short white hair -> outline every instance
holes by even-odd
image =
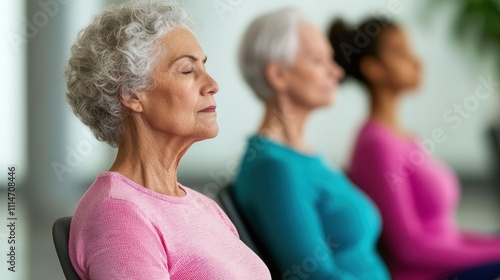
[[[265,69],[270,62],[277,62],[289,65],[293,63],[299,46],[298,23],[305,22],[305,18],[299,9],[289,7],[262,15],[252,22],[244,34],[239,51],[239,66],[245,80],[259,98],[265,102],[274,99],[275,95],[274,91],[268,82],[265,75]]]
[[[158,42],[169,32],[179,27],[183,27],[193,32],[194,24],[191,17],[183,7],[173,1],[165,0],[141,0],[128,2],[119,6],[111,5],[93,19],[91,23],[79,33],[78,37],[71,50],[71,54],[65,74],[67,79],[67,100],[76,116],[86,125],[90,128],[97,139],[106,142],[116,148],[122,140],[125,129],[123,121],[128,111],[121,103],[120,96],[127,98],[135,94],[139,95],[154,86],[151,74],[159,56],[163,50],[158,47]]]

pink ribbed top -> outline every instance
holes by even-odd
[[[200,279],[239,280],[271,279],[268,269],[256,254],[241,242],[234,226],[217,204],[207,197],[193,190],[178,184],[187,194],[182,197],[173,197],[160,194],[145,188],[116,172],[106,172],[98,175],[96,180],[81,199],[73,217],[70,233],[69,250],[70,259],[79,276],[83,279],[101,280],[124,279],[152,280],[161,279]]]

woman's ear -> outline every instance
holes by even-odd
[[[265,69],[265,77],[271,88],[277,93],[284,92],[287,86],[287,85],[285,69],[282,65],[276,62],[272,62],[268,63]]]
[[[138,95],[134,93],[129,97],[124,97],[124,96],[120,94],[120,97],[119,97],[122,104],[133,112],[139,113],[143,111],[143,107],[140,99]]]
[[[361,73],[370,84],[375,85],[383,83],[385,83],[386,79],[386,73],[384,68],[380,61],[377,58],[369,56],[364,58],[363,58],[360,63],[360,69]]]

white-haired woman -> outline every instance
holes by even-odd
[[[343,70],[333,62],[333,52],[328,40],[319,30],[309,23],[295,9],[284,9],[258,17],[248,28],[241,44],[240,63],[244,78],[255,93],[265,103],[265,115],[256,135],[249,138],[247,151],[243,158],[240,171],[236,179],[234,193],[238,204],[279,268],[283,279],[353,279],[382,280],[389,279],[388,271],[376,251],[375,245],[380,233],[380,216],[374,204],[337,169],[330,166],[325,159],[307,144],[304,138],[307,119],[316,109],[330,105],[339,80],[343,75]]]
[[[101,280],[120,279],[229,279],[270,279],[269,271],[262,261],[240,241],[233,225],[221,210],[212,200],[178,183],[176,176],[179,160],[194,142],[215,137],[218,132],[214,95],[218,90],[218,85],[205,70],[206,57],[193,35],[189,16],[183,8],[169,1],[151,0],[130,2],[119,6],[111,6],[95,18],[91,24],[82,31],[73,47],[67,71],[68,85],[67,98],[76,115],[92,130],[97,138],[119,148],[116,159],[109,171],[99,174],[79,203],[73,217],[70,233],[69,249],[70,259],[78,275],[83,279]]]

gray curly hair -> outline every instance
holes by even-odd
[[[100,14],[96,16],[90,24],[80,32],[76,41],[72,47],[68,66],[65,72],[67,80],[67,100],[76,116],[86,125],[90,128],[97,139],[116,147],[121,143],[125,129],[123,120],[129,111],[121,104],[120,97],[129,98],[134,94],[139,95],[155,86],[150,74],[161,52],[156,43],[170,31],[176,28],[183,27],[193,32],[195,26],[190,16],[184,8],[177,3],[167,0],[141,0],[128,2],[119,6],[113,5],[107,8]]]

